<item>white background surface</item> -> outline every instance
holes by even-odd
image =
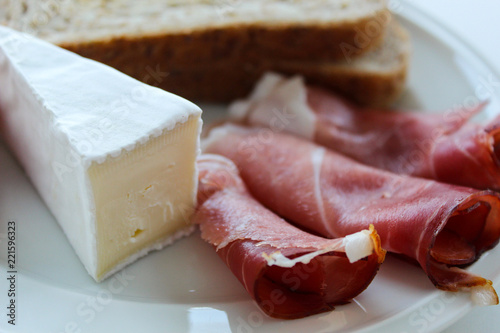
[[[407,0],[424,11],[461,37],[464,41],[476,50],[479,54],[483,56],[496,71],[500,74],[500,1],[495,0]],[[496,306],[484,308],[475,308],[468,314],[458,321],[444,332],[449,333],[461,333],[478,332],[487,333],[500,331],[500,305]]]

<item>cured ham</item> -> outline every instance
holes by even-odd
[[[239,176],[236,166],[228,159],[215,155],[203,155],[198,159],[199,175],[198,208],[193,221],[200,225],[201,237],[214,246],[218,254],[264,312],[273,317],[290,319],[298,318],[333,309],[333,305],[346,303],[365,289],[372,280],[385,256],[385,252],[380,248],[380,240],[373,228],[355,233],[346,237],[332,240],[312,235],[291,225],[264,207],[250,196]]]
[[[228,124],[213,129],[203,143],[206,152],[224,155],[233,161],[239,169],[241,177],[252,195],[266,207],[300,227],[324,237],[335,238],[357,232],[373,224],[379,235],[384,249],[416,261],[438,288],[453,291],[471,291],[476,301],[486,304],[498,304],[498,299],[490,281],[461,269],[477,260],[482,253],[496,245],[500,237],[500,195],[492,191],[481,191],[419,178],[398,175],[363,165],[325,148],[293,136],[275,133],[265,128],[248,128]]]
[[[248,100],[234,103],[229,109],[234,120],[253,126],[272,127],[275,131],[295,134],[329,148],[365,164],[397,173],[433,179],[444,182],[476,188],[500,190],[500,117],[485,126],[468,122],[470,118],[481,110],[484,104],[471,108],[464,108],[444,113],[440,115],[411,112],[396,112],[362,109],[324,90],[305,86],[301,77],[286,79],[276,74],[268,74],[260,82]]]

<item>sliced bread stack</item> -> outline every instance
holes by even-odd
[[[332,88],[362,104],[373,105],[388,105],[401,93],[405,81],[409,50],[409,41],[406,32],[393,20],[384,0],[145,0],[141,1],[123,0],[57,0],[49,2],[34,0],[0,0],[0,23],[30,33],[87,57],[103,62],[147,83],[158,86],[192,100],[216,102],[226,102],[246,95],[265,71],[273,70],[288,74],[303,74],[309,82],[316,83]]]

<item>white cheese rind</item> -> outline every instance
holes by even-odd
[[[177,96],[144,84],[102,64],[89,60],[34,38],[0,26],[0,125],[1,133],[43,199],[59,223],[89,273],[97,280],[103,278],[97,276],[96,209],[88,170],[91,165],[101,164],[124,153],[139,149],[151,139],[164,134],[189,120],[195,121],[197,128],[195,135],[199,135],[201,128],[201,110],[195,105]],[[196,173],[190,175],[194,184],[190,196],[194,205],[196,190]],[[168,235],[158,240],[154,244],[164,244],[173,235]],[[195,157],[199,150],[199,145],[189,148]],[[131,254],[130,258],[135,258],[138,254]],[[148,246],[157,249],[158,245]]]

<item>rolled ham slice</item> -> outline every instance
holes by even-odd
[[[288,79],[272,73],[264,76],[248,100],[233,103],[230,107],[232,119],[248,125],[268,127],[275,131],[292,133],[336,151],[360,162],[396,173],[427,178],[449,183],[476,188],[500,190],[500,118],[485,126],[468,122],[470,118],[481,110],[485,104],[472,108],[463,108],[437,115],[418,112],[393,112],[381,110],[369,110],[354,105],[322,89],[306,87],[300,76]]]
[[[461,269],[477,260],[482,253],[496,245],[500,237],[500,195],[492,191],[481,191],[419,178],[398,175],[363,165],[325,148],[293,136],[275,133],[265,128],[247,128],[228,124],[212,130],[204,143],[204,151],[226,156],[236,164],[243,180],[252,195],[266,207],[305,230],[330,238],[342,237],[362,230],[373,224],[379,235],[384,249],[416,261],[438,288],[453,291],[471,291],[475,300],[484,304],[498,304],[498,299],[490,281]]]
[[[198,160],[199,175],[198,208],[193,220],[200,226],[202,238],[213,246],[222,259],[265,313],[273,317],[289,319],[298,318],[333,309],[333,305],[346,303],[365,289],[373,279],[385,255],[380,246],[380,240],[373,228],[355,233],[346,237],[332,240],[312,235],[291,225],[264,207],[250,196],[239,176],[236,166],[228,159],[215,155],[203,155]]]

